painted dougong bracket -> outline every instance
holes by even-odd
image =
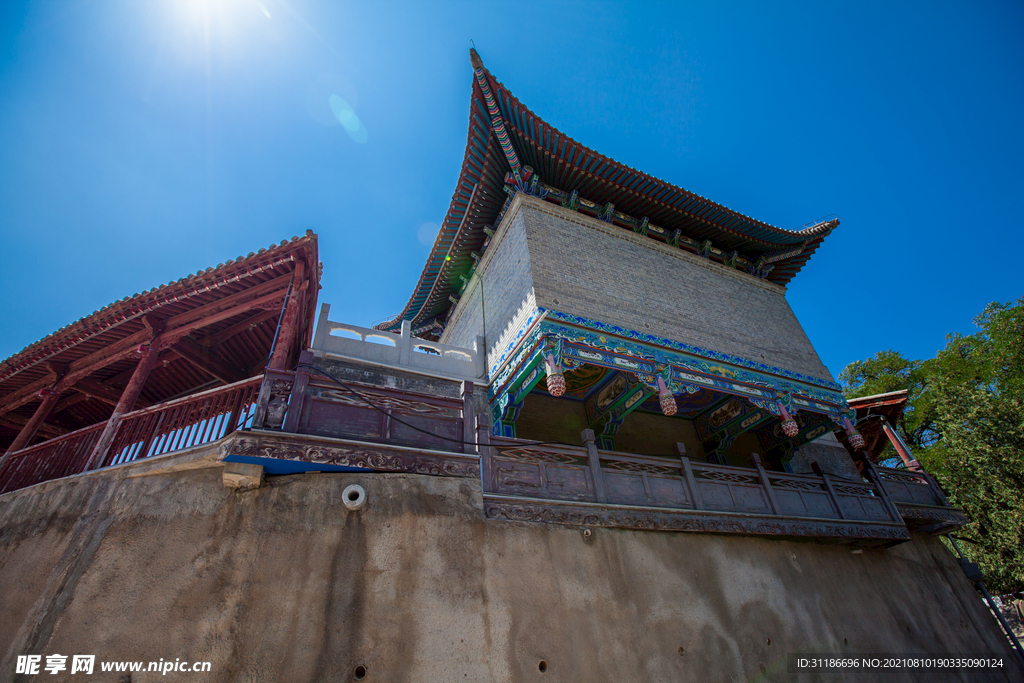
[[[640,381],[635,374],[620,371],[613,374],[611,379],[585,404],[590,427],[595,433],[599,447],[605,450],[615,450],[615,437],[626,416],[641,405],[654,393],[650,388]]]
[[[499,395],[492,397],[492,431],[493,435],[516,438],[515,424],[527,396],[552,369],[561,369],[562,356],[560,339],[552,337],[539,339],[530,356],[512,382]]]
[[[717,464],[728,464],[726,453],[739,435],[753,430],[775,418],[775,414],[766,408],[757,406],[739,397],[725,395],[726,397],[701,413],[695,420],[695,427],[707,460]]]

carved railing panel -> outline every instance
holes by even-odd
[[[458,452],[473,452],[474,445],[468,442],[464,412],[472,410],[472,393],[462,400],[353,383],[346,387],[322,376],[301,370],[297,372],[266,371],[254,424],[256,428],[301,434],[386,443]]]
[[[886,492],[909,527],[928,533],[937,534],[949,532],[967,524],[968,519],[962,510],[950,504],[942,490],[932,476],[926,472],[873,466],[876,475],[885,488]]]
[[[877,495],[875,488],[870,485],[853,482],[837,481],[833,480],[832,487],[843,514],[843,517],[848,519],[885,520],[890,518],[890,511],[881,497]]]
[[[728,466],[693,463],[692,468],[698,491],[706,509],[725,511],[752,512],[772,512],[765,489],[760,484],[756,470]]]
[[[839,518],[840,514],[832,502],[821,478],[802,475],[791,475],[768,471],[768,477],[779,505],[781,514],[800,516],[831,518]]]
[[[936,493],[935,488],[926,473],[882,467],[876,467],[879,478],[885,487],[887,493],[893,501],[923,505],[942,505],[943,501]]]
[[[685,458],[653,457],[534,443],[494,436],[490,447],[482,448],[485,496],[489,496],[488,515],[537,520],[578,519],[598,524],[611,520],[640,528],[674,528],[742,533],[871,539],[863,542],[885,544],[910,538],[896,510],[875,484],[839,479],[825,475],[799,475],[765,471],[757,458],[749,468],[693,462]],[[624,507],[615,514],[566,513],[563,508],[544,510],[542,500]],[[698,516],[678,519],[658,516],[665,514]],[[664,512],[640,512],[642,508],[662,508]],[[531,499],[530,504],[513,502],[520,499]],[[728,515],[743,515],[743,521]],[[706,517],[715,522],[699,522]],[[638,512],[625,512],[635,506]]]
[[[494,437],[492,444],[495,451],[493,458],[493,481],[489,487],[510,494],[559,500],[594,500],[595,490],[587,465],[585,448],[533,446],[519,444],[503,447],[512,440]]]
[[[614,504],[624,504],[660,507],[676,507],[691,508],[693,498],[688,486],[682,475],[681,460],[658,458],[606,451],[598,451],[601,473],[608,502]]]

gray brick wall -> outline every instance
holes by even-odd
[[[822,378],[832,379],[786,301],[785,289],[683,251],[537,199],[521,197],[518,217],[525,225],[537,305],[579,315]]]
[[[795,452],[790,464],[792,471],[799,474],[813,473],[812,462],[816,461],[823,472],[845,478],[859,481],[861,477],[853,461],[845,447],[843,447],[832,433],[828,433],[822,437],[811,443],[804,445]]]
[[[477,334],[484,334],[488,350],[488,366],[505,350],[536,308],[533,286],[531,263],[522,213],[510,213],[492,240],[476,273],[467,287],[440,341],[443,343],[470,348]]]

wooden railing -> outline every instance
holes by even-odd
[[[84,471],[96,443],[105,426],[105,422],[89,426],[16,452],[10,455],[4,468],[0,473],[0,493],[4,493],[47,481],[72,475]]]
[[[215,441],[242,426],[253,416],[262,377],[256,377],[229,385],[125,414],[122,418],[106,455],[94,468],[107,466],[162,454]],[[102,422],[12,453],[0,474],[0,494],[43,482],[84,472],[106,422]]]
[[[475,452],[475,442],[473,410],[473,382],[464,381],[462,399],[440,397],[406,390],[402,391],[354,383],[347,388],[317,373],[300,368],[299,372],[267,370],[260,394],[252,427],[259,429],[401,445],[464,453]]]
[[[782,516],[902,524],[899,514],[876,484],[841,479],[826,475],[798,475],[765,470],[756,458],[751,469],[692,461],[684,456],[676,458],[643,456],[599,450],[590,443],[583,447],[536,445],[514,439],[490,437],[491,448],[483,448],[482,467],[485,493],[557,500],[686,509],[703,511],[751,513]]]
[[[232,384],[178,399],[127,414],[121,420],[107,455],[99,466],[109,466],[192,447],[217,440],[243,425],[253,414],[262,379],[255,377]]]
[[[932,477],[927,472],[882,467],[876,466],[875,469],[890,498],[895,502],[921,505],[938,506],[949,505],[948,501],[945,496]]]

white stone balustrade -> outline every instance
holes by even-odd
[[[329,320],[330,304],[322,304],[312,347],[315,357],[336,357],[371,363],[382,366],[459,380],[470,380],[482,383],[486,381],[485,355],[485,343],[483,336],[477,336],[474,348],[469,349],[446,345],[412,336],[410,323],[403,320],[400,335],[350,324]]]

